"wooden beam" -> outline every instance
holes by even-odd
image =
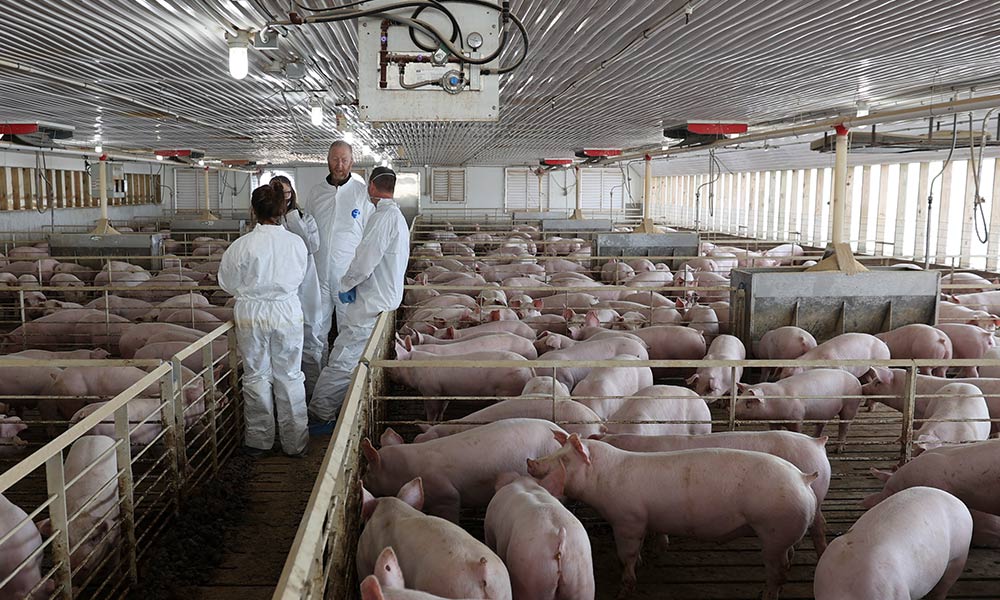
[[[767,238],[773,240],[778,240],[778,228],[777,219],[779,206],[782,201],[784,178],[784,171],[771,171],[769,179],[768,200],[768,208],[766,220]]]
[[[766,204],[767,198],[767,192],[771,190],[764,190],[774,172],[760,173],[760,179],[758,187],[758,197],[756,237],[761,239],[767,237],[767,208]],[[773,184],[769,189],[773,189]]]
[[[905,227],[908,215],[912,214],[913,204],[912,197],[908,194],[909,163],[901,163],[899,167],[896,208],[896,217],[894,235],[893,257],[901,257],[906,255],[903,247],[904,243]]]
[[[757,231],[756,222],[757,204],[759,200],[759,196],[758,189],[761,176],[761,172],[753,172],[749,174],[749,189],[747,197],[747,209],[746,232],[746,237],[756,237]]]
[[[825,201],[824,194],[826,187],[826,169],[813,169],[815,181],[814,190],[814,196],[813,227],[812,244],[817,245],[825,244],[826,239],[822,239],[823,214],[830,211]]]
[[[954,163],[952,162],[945,167],[941,180],[941,190],[938,198],[937,227],[937,235],[935,247],[935,254],[933,262],[942,263],[947,259],[947,248],[948,230],[953,170]]]
[[[791,183],[789,189],[789,193],[791,197],[789,205],[790,215],[788,228],[790,233],[797,233],[796,241],[802,241],[805,237],[802,232],[802,225],[804,222],[802,212],[804,204],[804,199],[807,195],[807,186],[804,188],[799,186],[800,171],[796,168],[792,173]]]
[[[865,165],[862,170],[862,176],[860,206],[858,210],[859,232],[857,246],[858,252],[863,254],[869,252],[869,241],[868,230],[870,206],[871,180],[871,166]],[[851,204],[853,213],[854,204],[852,200]]]
[[[23,207],[22,197],[21,178],[22,173],[20,168],[11,168],[10,170],[12,186],[12,210],[21,210]]]
[[[11,197],[8,188],[8,176],[9,168],[4,166],[5,167],[0,167],[0,210],[11,210]]]
[[[998,253],[1000,253],[1000,219],[1000,170],[1000,157],[994,160],[992,199],[992,205],[990,219],[990,237],[988,242],[987,259],[987,270],[996,272],[998,264]]]
[[[963,216],[960,245],[960,266],[966,268],[970,266],[970,258],[974,224],[973,220],[975,216],[973,208],[975,200],[975,183],[974,179],[975,175],[975,171],[973,167],[973,161],[967,161],[965,192],[963,196]]]
[[[888,201],[888,191],[889,169],[890,165],[885,164],[880,167],[878,198],[876,198],[876,225],[875,242],[881,242],[881,256],[888,256],[885,249],[886,212]],[[872,250],[873,252],[877,249],[873,246]]]

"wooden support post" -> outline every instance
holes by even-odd
[[[845,207],[849,201],[848,194],[848,129],[842,125],[837,125],[836,130],[836,149],[833,188],[831,199],[831,210],[832,226],[830,238],[833,244],[842,243],[848,240],[845,234]]]

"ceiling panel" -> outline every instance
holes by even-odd
[[[525,164],[544,156],[563,156],[582,146],[634,147],[661,144],[662,123],[700,119],[734,119],[761,125],[850,113],[859,98],[877,104],[936,93],[943,98],[954,88],[994,86],[1000,53],[995,25],[1000,19],[1000,4],[994,0],[841,0],[694,0],[689,22],[685,22],[686,0],[514,0],[511,7],[527,26],[532,46],[523,67],[501,79],[501,119],[495,123],[394,123],[358,130],[363,141],[414,164]],[[288,0],[93,0],[86,2],[38,0],[31,2],[4,2],[0,22],[0,120],[44,120],[76,126],[78,142],[90,145],[99,129],[105,148],[146,150],[165,147],[196,147],[215,159],[248,158],[279,163],[321,161],[328,143],[338,136],[329,117],[320,129],[309,124],[305,90],[326,90],[326,106],[356,98],[357,46],[353,24],[339,23],[289,27],[277,52],[251,50],[250,76],[240,82],[229,77],[224,33],[236,27],[257,29],[288,12]],[[264,72],[270,62],[302,58],[309,68],[305,79],[294,83]],[[501,61],[507,65],[521,48],[515,42]]]

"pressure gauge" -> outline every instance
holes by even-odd
[[[484,42],[483,36],[477,32],[471,32],[467,37],[466,41],[469,47],[474,50],[478,50],[482,46]]]

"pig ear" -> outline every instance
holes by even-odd
[[[544,308],[544,304],[542,300],[540,299],[536,299],[532,302],[532,306],[535,308],[540,309]]]
[[[691,376],[684,381],[688,385],[693,385],[699,380],[700,376],[700,375],[696,373]]]
[[[52,535],[52,527],[50,519],[45,519],[38,522],[36,526],[40,534],[44,537],[48,537]]]
[[[454,327],[448,327],[446,330],[445,338],[443,339],[456,339],[456,331]]]
[[[576,312],[569,308],[565,308],[562,314],[563,318],[568,321],[572,319],[575,316]]]
[[[422,433],[425,433],[431,429],[431,425],[426,423],[419,423],[421,424],[417,424],[418,428],[420,429]]]
[[[565,431],[559,430],[552,430],[553,436],[555,440],[560,444],[564,444],[568,441],[569,437]]]
[[[583,443],[578,434],[573,433],[569,438],[569,441],[575,450],[584,460],[586,464],[590,465],[591,461],[589,451]]]
[[[440,317],[433,317],[433,322],[435,327],[438,328],[442,328],[447,326],[447,322],[444,318]]]
[[[370,467],[377,468],[380,466],[380,457],[377,450],[373,446],[368,438],[363,439],[361,446],[362,451]]]
[[[747,393],[750,389],[750,385],[744,383],[738,382],[737,383],[737,387],[740,394],[744,394]]]
[[[380,438],[380,443],[382,447],[398,445],[402,445],[405,443],[402,437],[390,427],[384,431]]]
[[[500,317],[500,311],[498,310],[492,310],[490,314],[490,321],[497,321],[501,320]]]
[[[520,308],[520,307],[522,303],[520,299],[509,300],[508,305],[511,308]]]
[[[375,570],[375,574],[380,583],[384,585],[386,589],[405,589],[405,584],[404,579],[398,562],[398,558],[391,546],[383,549],[376,561]]]
[[[592,311],[587,313],[584,323],[588,326],[599,327],[601,326],[600,321],[596,313]]]
[[[870,469],[870,473],[882,482],[884,483],[888,481],[892,475],[892,472],[883,470],[880,470],[873,467]]]
[[[403,485],[396,497],[403,501],[407,504],[418,510],[423,510],[425,496],[421,477],[418,477]]]
[[[542,479],[537,482],[552,495],[557,498],[565,495],[565,486],[566,472],[565,467],[560,460],[557,468],[555,468]]]
[[[406,336],[403,340],[404,345],[407,351],[411,351],[413,350],[413,346],[412,341],[410,336]]]
[[[362,484],[362,515],[363,521],[368,521],[374,512],[377,504],[377,500]]]
[[[591,434],[588,438],[589,439],[599,441],[603,440],[606,436],[606,432],[603,431],[600,433]]]
[[[360,588],[361,600],[385,600],[379,581],[374,575],[370,575],[363,580]]]
[[[675,308],[680,309],[681,309],[685,308],[685,304],[683,300],[681,298],[677,298],[675,301]]]

